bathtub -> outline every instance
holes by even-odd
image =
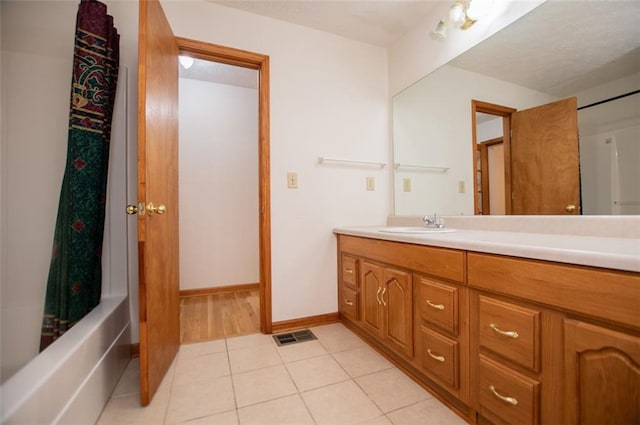
[[[70,424],[87,425],[95,423],[130,359],[130,316],[127,296],[109,296],[102,299],[100,304],[72,328],[5,382],[0,389],[2,425],[19,424],[29,425],[44,424]]]

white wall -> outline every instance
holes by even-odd
[[[598,214],[639,214],[640,204],[629,206],[614,205],[613,201],[619,196],[630,199],[620,199],[624,201],[639,201],[638,196],[638,178],[637,171],[640,160],[638,156],[640,141],[640,95],[636,94],[628,97],[578,111],[578,121],[580,137],[581,186],[583,214],[591,215]],[[640,74],[634,74],[590,89],[577,94],[579,107],[636,90],[640,89]],[[620,154],[616,159],[616,148]]]
[[[256,89],[181,78],[179,82],[179,129],[180,263],[180,289],[190,289],[259,282],[258,197],[258,98]]]
[[[37,354],[53,234],[66,154],[71,72],[77,2],[73,1],[1,1],[2,33],[2,199],[1,316],[2,377],[3,381]],[[134,72],[122,80],[128,87],[128,96],[124,90],[119,93],[112,145],[112,156],[117,156],[119,162],[111,166],[107,227],[112,233],[105,237],[103,294],[126,294],[126,276],[125,223],[121,213],[125,197],[124,138],[135,140],[135,92],[136,80]],[[121,35],[121,64],[133,71],[137,67],[137,4],[126,2],[107,2]],[[130,124],[125,127],[125,113]]]
[[[395,188],[395,214],[404,215],[434,213],[449,215],[473,215],[473,155],[471,117],[471,99],[522,109],[547,103],[557,99],[550,95],[446,65],[394,97],[393,111],[394,129],[394,162],[411,163],[429,166],[448,167],[448,173],[436,173],[396,171]],[[412,178],[412,192],[403,192],[402,183],[403,178]],[[458,193],[458,184],[462,180],[465,185],[465,193]]]
[[[337,311],[336,280],[336,244],[332,229],[341,225],[371,225],[384,223],[388,214],[389,170],[323,166],[316,164],[318,155],[364,160],[389,161],[389,129],[387,79],[387,59],[385,49],[361,43],[318,31],[202,1],[162,1],[175,35],[270,55],[271,111],[271,180],[273,321],[279,321],[328,313]],[[298,173],[298,189],[286,189],[286,175],[290,170]],[[376,191],[366,191],[366,176],[376,177]]]

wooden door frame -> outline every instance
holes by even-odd
[[[477,163],[478,159],[477,136],[477,127],[476,112],[484,113],[503,117],[503,134],[505,169],[505,208],[506,214],[511,214],[511,163],[510,159],[511,155],[511,114],[517,111],[516,109],[500,105],[485,102],[472,99],[471,104],[472,145],[473,159],[473,177],[474,199],[474,214],[479,215],[478,204],[478,200]]]
[[[490,215],[491,213],[489,181],[490,172],[489,167],[489,155],[488,148],[496,145],[503,144],[503,137],[493,139],[476,144],[480,157],[480,166],[482,202],[482,215]],[[477,183],[477,175],[476,176],[476,185]],[[475,166],[477,167],[477,161]],[[477,174],[477,168],[475,173]]]
[[[259,83],[258,90],[258,146],[259,202],[259,236],[260,280],[259,284],[260,302],[260,329],[262,333],[268,334],[272,333],[271,245],[270,184],[270,109],[269,56],[228,47],[184,38],[176,36],[176,40],[180,52],[186,52],[194,58],[257,70]]]

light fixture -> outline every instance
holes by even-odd
[[[471,28],[479,18],[487,12],[493,0],[456,0],[452,5],[446,15],[440,19],[434,30],[431,34],[436,38],[442,39],[446,37],[447,28],[454,28],[464,30]]]
[[[193,64],[194,63],[194,59],[192,57],[180,55],[178,58],[179,60],[180,65],[186,70],[190,68]]]

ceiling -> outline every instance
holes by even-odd
[[[432,18],[433,10],[442,0],[282,0],[208,0],[218,4],[277,19],[331,33],[348,38],[383,47],[388,47],[414,27],[425,20],[433,20],[434,26],[439,18]]]
[[[194,80],[198,80],[252,89],[257,89],[258,85],[258,70],[236,66],[220,63],[198,59],[194,59],[192,66],[187,69],[179,65],[179,77]]]
[[[519,85],[561,97],[604,82],[640,71],[640,0],[580,1],[549,0],[519,20],[453,60],[450,64],[468,70],[512,82]],[[208,0],[222,5],[312,28],[375,45],[388,47],[413,27],[425,21],[433,21],[435,27],[438,17],[434,16],[437,3],[450,0],[355,0]]]
[[[574,94],[582,90],[632,74],[640,72],[640,1],[551,1],[545,3],[506,28],[451,61],[451,65],[560,97]]]

